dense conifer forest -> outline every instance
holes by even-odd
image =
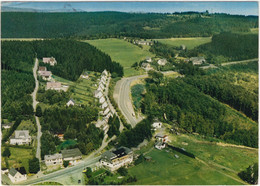
[[[161,13],[133,13],[111,12],[91,12],[69,13],[49,13],[17,12],[2,12],[2,38],[51,38],[70,37],[93,38],[102,38],[122,36],[148,38],[188,37],[195,36],[211,36],[214,34],[222,32],[248,32],[252,28],[258,28],[258,16],[239,16],[224,14],[213,14],[194,12],[159,14]]]
[[[212,42],[202,45],[199,46],[190,52],[190,57],[191,55],[195,56],[202,53],[202,54],[206,55],[206,57],[209,62],[216,63],[227,61],[236,61],[248,59],[257,58],[258,56],[258,34],[246,34],[226,33],[223,33],[215,35],[212,38]]]

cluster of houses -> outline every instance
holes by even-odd
[[[29,131],[27,130],[15,130],[15,135],[10,137],[10,145],[29,145],[31,143],[32,139],[30,135],[29,136]]]
[[[99,81],[99,85],[97,90],[94,93],[94,97],[98,99],[101,106],[100,106],[102,110],[100,113],[101,113],[105,122],[108,122],[109,117],[113,115],[113,114],[106,100],[105,93],[104,95],[107,80],[108,78],[108,71],[106,70],[104,70],[101,75],[101,77]]]
[[[150,57],[146,57],[146,62],[143,62],[141,67],[145,70],[148,71],[152,69],[153,69],[150,64],[152,62],[153,62],[152,58]],[[158,65],[161,66],[165,66],[167,64],[167,60],[165,59],[159,59],[157,62]]]
[[[82,154],[78,148],[73,148],[75,149],[71,149],[61,150],[61,153],[57,153],[52,155],[45,155],[44,157],[44,161],[46,165],[46,166],[61,165],[59,166],[63,165],[64,160],[65,161],[69,161],[69,165],[74,165],[78,163],[82,158]]]
[[[111,171],[114,171],[120,168],[121,167],[126,166],[133,162],[133,151],[130,149],[126,147],[121,147],[117,149],[112,151],[108,151],[104,152],[101,156],[100,163],[103,167],[107,168]]]
[[[47,68],[44,66],[39,66],[38,71],[38,75],[42,77],[43,80],[48,81],[46,86],[46,90],[50,89],[53,90],[58,90],[56,91],[64,90],[68,87],[64,86],[62,86],[61,82],[57,82],[53,81],[52,77],[52,73],[51,71],[47,71]],[[43,63],[47,64],[51,64],[49,65],[53,66],[57,64],[57,60],[56,62],[55,58],[51,57],[44,57],[43,59]]]

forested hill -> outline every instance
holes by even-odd
[[[4,12],[1,14],[2,18],[2,38],[43,38],[72,37],[95,38],[101,38],[123,36],[147,38],[187,37],[190,36],[208,36],[225,31],[230,32],[248,32],[252,28],[258,28],[258,16],[239,16],[223,14],[211,14],[191,12],[167,14],[151,13],[133,13],[111,12],[95,12],[61,13],[45,13],[23,12]]]
[[[53,56],[58,61],[57,65],[53,66],[47,66],[52,72],[54,74],[73,81],[76,81],[82,73],[83,70],[86,69],[92,71],[102,72],[105,69],[109,70],[112,73],[116,73],[116,76],[123,76],[123,70],[122,66],[118,63],[112,62],[110,56],[102,52],[91,45],[87,43],[80,42],[72,40],[58,39],[51,40],[35,41],[31,43],[33,44],[38,58],[41,59],[47,56]]]

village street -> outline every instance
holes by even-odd
[[[36,97],[39,86],[39,83],[37,77],[38,62],[39,64],[37,57],[35,60],[35,64],[33,69],[33,73],[35,81],[35,88],[32,94],[33,102],[33,107],[35,113],[36,110],[36,105],[39,103],[36,101]],[[40,152],[41,143],[40,142],[40,138],[42,134],[41,130],[41,126],[39,120],[40,119],[36,116],[35,116],[37,127],[37,144],[36,157],[39,159],[41,159]]]

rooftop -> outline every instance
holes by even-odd
[[[63,158],[67,158],[72,157],[82,156],[82,154],[78,148],[74,148],[76,149],[69,149],[63,150],[61,151],[62,155]]]

